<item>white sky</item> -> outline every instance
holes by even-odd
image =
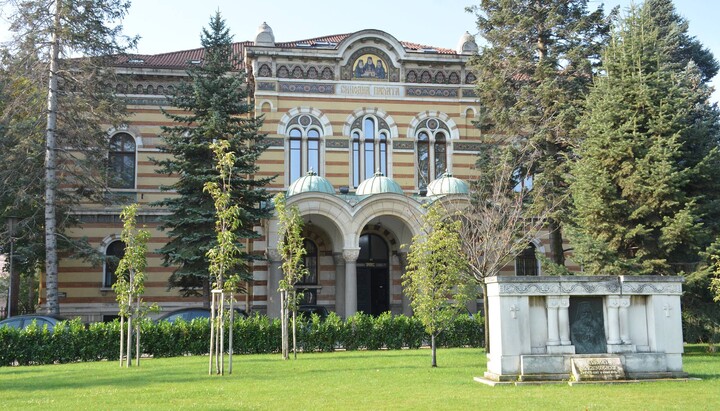
[[[137,34],[141,36],[137,52],[143,54],[156,54],[200,47],[200,32],[217,9],[221,12],[236,41],[254,40],[259,25],[265,21],[273,30],[277,42],[300,40],[327,35],[348,33],[364,29],[377,29],[385,31],[400,40],[447,48],[455,49],[462,34],[466,31],[477,34],[474,16],[464,10],[465,6],[478,4],[480,0],[316,0],[312,1],[290,0],[134,0],[129,15],[123,23],[127,34]],[[676,10],[690,21],[690,32],[694,35],[720,59],[720,0],[675,0]],[[627,7],[633,0],[605,0],[605,11],[616,5]],[[0,18],[0,39],[7,37],[7,22]],[[597,0],[589,0],[590,8],[594,9],[603,2]],[[720,101],[720,91],[716,91],[714,101]],[[720,81],[716,78],[714,85],[718,89]]]

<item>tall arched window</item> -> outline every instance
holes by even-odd
[[[289,154],[288,169],[289,183],[291,183],[307,173],[311,169],[319,175],[321,172],[321,160],[320,139],[322,131],[320,122],[317,118],[304,114],[294,117],[288,124]]]
[[[125,250],[125,245],[120,239],[112,242],[106,247],[105,254],[105,259],[103,281],[102,288],[110,288],[117,281],[116,271],[120,260],[124,256]]]
[[[536,254],[536,246],[532,243],[530,243],[527,248],[520,253],[516,258],[515,264],[516,272],[516,276],[537,276],[539,273],[538,264],[538,260]]]
[[[388,149],[389,129],[386,123],[381,119],[371,116],[367,116],[357,120],[353,123],[352,136],[353,187],[357,187],[360,182],[373,176],[376,171],[380,171],[383,175],[387,175],[388,161]]]
[[[315,243],[311,240],[305,239],[303,245],[306,251],[304,259],[304,265],[307,270],[307,275],[303,276],[298,282],[297,285],[303,295],[302,303],[307,304],[316,304],[317,302],[318,269],[318,249]]]
[[[124,133],[117,133],[110,138],[108,161],[108,172],[109,186],[112,188],[122,188],[126,189],[135,187],[136,144],[134,139],[130,134]]]
[[[416,129],[416,141],[417,185],[419,188],[426,187],[429,182],[441,176],[445,172],[448,167],[447,156],[447,137],[449,134],[449,129],[444,123],[437,119],[428,119],[421,122]]]

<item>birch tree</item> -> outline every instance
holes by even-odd
[[[74,203],[84,196],[100,202],[104,197],[106,176],[103,172],[107,141],[105,132],[107,125],[119,125],[125,116],[125,104],[113,94],[114,84],[120,82],[108,68],[119,55],[135,45],[137,39],[122,35],[122,25],[113,25],[125,16],[130,6],[130,1],[120,0],[6,0],[0,3],[9,16],[10,30],[13,36],[9,52],[14,53],[23,48],[27,64],[25,73],[30,81],[46,83],[44,134],[44,169],[43,184],[46,288],[47,308],[50,313],[59,313],[58,289],[58,235],[64,224],[58,221],[59,186],[66,183],[75,188]]]

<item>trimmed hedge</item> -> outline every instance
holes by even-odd
[[[77,319],[57,325],[54,332],[32,326],[24,330],[0,327],[0,366],[62,363],[84,361],[115,360],[119,358],[120,323],[116,321],[109,323],[93,323],[86,327]],[[304,351],[332,351],[338,349],[355,350],[400,349],[405,347],[414,349],[428,343],[430,337],[425,332],[421,323],[415,317],[396,316],[386,313],[376,317],[359,313],[344,321],[333,312],[324,321],[315,315],[308,319],[300,319],[297,328],[297,339],[298,349]],[[141,349],[143,354],[158,357],[170,357],[188,355],[206,355],[209,350],[209,323],[207,319],[198,319],[191,322],[178,321],[174,323],[145,321],[141,325],[142,332]],[[281,348],[281,329],[280,320],[257,315],[249,318],[237,318],[234,325],[233,353],[240,354],[277,353]],[[436,339],[439,347],[458,347],[462,346],[481,347],[483,343],[483,319],[479,316],[460,315],[454,323]]]

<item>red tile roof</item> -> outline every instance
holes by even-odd
[[[198,49],[185,50],[153,55],[135,54],[118,57],[118,65],[125,67],[135,67],[160,68],[174,69],[187,67],[194,61],[201,61],[204,55],[204,48],[196,48]],[[347,33],[318,37],[309,39],[286,42],[280,42],[276,43],[276,47],[281,48],[325,48],[336,49],[338,44],[353,33]],[[406,50],[412,52],[420,52],[424,50],[435,50],[437,54],[456,55],[455,51],[451,49],[441,48],[409,42],[401,41]],[[245,47],[255,45],[252,41],[241,42],[233,43],[233,51],[236,55],[243,56]]]

